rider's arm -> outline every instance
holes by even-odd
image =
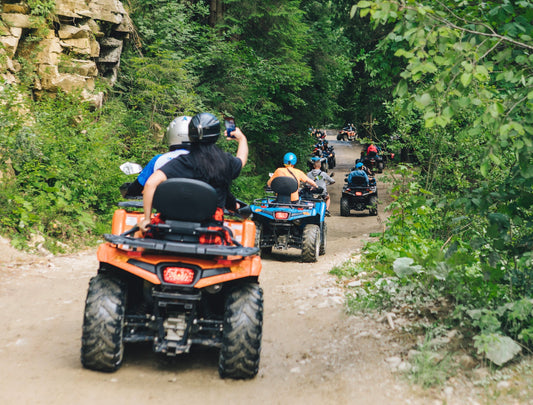
[[[310,184],[312,187],[317,188],[318,188],[318,185],[304,173],[302,171],[299,179],[302,183],[303,182]]]
[[[148,225],[150,224],[153,201],[153,199],[157,186],[167,179],[167,176],[160,170],[156,170],[149,178],[145,184],[144,188],[143,197],[144,219],[140,222],[139,227],[145,233],[148,229]]]
[[[242,163],[242,167],[244,167],[247,161],[249,150],[246,136],[242,132],[238,127],[229,134],[226,133],[228,140],[235,139],[238,143],[238,149],[236,155],[236,157],[240,159]],[[234,136],[234,138],[230,138],[228,135]]]

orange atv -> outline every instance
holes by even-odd
[[[140,201],[121,202],[114,214],[111,234],[103,235],[107,242],[100,245],[97,252],[99,263],[98,274],[90,280],[85,307],[82,336],[81,361],[85,368],[102,371],[116,371],[122,364],[125,343],[151,342],[155,352],[171,356],[188,352],[194,344],[220,348],[218,371],[222,378],[246,379],[254,377],[258,371],[262,335],[263,293],[258,281],[261,265],[258,249],[254,247],[255,224],[245,216],[251,212],[247,206],[224,222],[212,220],[218,206],[215,188],[198,180],[186,179],[171,179],[162,183],[155,192],[153,204],[158,213],[147,235],[141,234],[137,224],[145,215],[134,208],[143,208]]]

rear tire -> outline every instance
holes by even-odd
[[[325,255],[326,251],[327,243],[327,225],[324,221],[323,226],[323,228],[320,242],[320,246],[319,255]]]
[[[122,364],[124,350],[123,337],[127,289],[125,283],[113,276],[104,274],[99,274],[90,280],[86,301],[82,332],[81,362],[84,367],[90,369],[109,372],[116,371]]]
[[[218,369],[220,377],[236,379],[250,379],[256,376],[259,366],[262,335],[263,313],[263,291],[257,283],[246,283],[236,289],[227,297],[224,318],[222,345],[220,352]]]
[[[369,203],[369,211],[370,215],[375,216],[378,214],[378,201],[377,197],[374,196],[370,198]]]
[[[340,215],[343,216],[349,216],[350,212],[350,208],[348,199],[344,197],[341,197],[340,206]]]
[[[310,224],[304,226],[303,232],[302,239],[302,260],[305,262],[316,262],[318,259],[320,248],[320,229],[318,225]]]

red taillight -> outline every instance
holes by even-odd
[[[289,213],[287,212],[275,212],[275,219],[284,220],[288,219],[289,217]]]
[[[195,273],[193,269],[182,267],[166,267],[163,271],[163,280],[168,283],[185,285],[190,284],[194,281]]]
[[[360,191],[358,191],[354,194],[357,196],[362,196],[362,192]]]

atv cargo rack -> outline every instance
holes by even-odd
[[[142,248],[151,250],[192,255],[232,256],[250,256],[258,254],[259,248],[254,247],[232,246],[201,244],[182,243],[164,240],[144,238],[136,238],[120,235],[105,234],[103,238],[114,244],[135,249]]]
[[[241,256],[245,257],[258,254],[260,248],[252,247],[246,247],[239,244],[233,245],[204,244],[200,243],[180,242],[162,239],[142,238],[137,238],[129,236],[140,229],[136,226],[121,235],[107,234],[103,235],[104,239],[116,245],[121,245],[121,248],[129,248],[136,249],[141,248],[150,250],[191,255],[231,256]],[[195,234],[199,234],[205,232],[211,232],[206,228],[192,226],[191,231]]]

